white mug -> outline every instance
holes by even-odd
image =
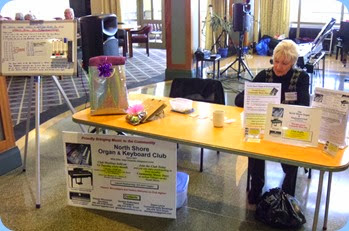
[[[217,110],[213,112],[213,123],[214,127],[223,127],[224,125],[224,116],[225,112],[222,110]]]

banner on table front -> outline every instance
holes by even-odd
[[[63,132],[63,146],[64,153],[68,200],[68,204],[74,206],[134,214],[170,218],[176,218],[176,168],[177,164],[176,147],[175,143],[140,137],[132,136],[102,135]]]

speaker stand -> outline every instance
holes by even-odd
[[[223,70],[220,74],[221,75],[225,72],[230,68],[237,72],[237,78],[246,80],[251,81],[253,78],[254,77],[252,73],[245,62],[242,54],[243,38],[243,32],[240,32],[239,38],[239,42],[238,55],[235,60],[235,61],[230,64],[229,65],[227,68]],[[242,78],[241,73],[244,72],[247,71],[251,77],[251,79]],[[238,69],[233,68],[233,66],[237,61],[238,63]]]

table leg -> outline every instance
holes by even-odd
[[[213,79],[215,79],[215,69],[216,63],[217,62],[213,61]]]
[[[329,172],[328,179],[328,183],[326,199],[325,213],[324,218],[323,230],[327,230],[328,213],[329,208],[330,194],[331,190],[332,176],[332,172]]]
[[[128,35],[129,49],[129,57],[133,57],[133,53],[132,42],[132,38],[131,31],[129,30],[127,31]]]
[[[125,34],[124,32],[125,39],[124,37],[124,41],[125,45],[124,44],[125,49],[125,53],[128,53],[128,44],[129,38],[128,40],[129,34],[128,36],[128,32],[127,30]]]
[[[324,85],[325,73],[325,59],[326,55],[324,55],[323,60],[322,76],[322,86],[324,89]]]
[[[311,73],[310,76],[310,94],[312,94],[313,78],[313,73]]]
[[[217,74],[217,79],[220,79],[220,59],[218,59],[218,63]]]
[[[320,174],[319,178],[318,189],[316,201],[316,204],[314,214],[313,225],[312,230],[315,231],[316,231],[318,220],[320,206],[322,190],[323,185],[323,181],[324,171],[322,170],[320,170]]]

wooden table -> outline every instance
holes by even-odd
[[[281,144],[263,140],[259,143],[244,142],[244,134],[241,123],[241,113],[244,109],[236,107],[199,102],[193,102],[194,113],[209,116],[205,119],[200,119],[189,115],[172,112],[168,102],[169,98],[140,94],[129,94],[129,100],[143,100],[150,97],[165,100],[168,105],[164,111],[165,116],[163,118],[136,126],[132,126],[125,121],[125,115],[95,116],[90,116],[90,109],[83,110],[73,115],[73,121],[79,123],[138,135],[168,141],[211,149],[223,152],[279,162],[320,170],[320,174],[313,225],[313,230],[316,230],[318,218],[322,191],[324,172],[329,172],[325,214],[325,220],[324,227],[327,227],[328,208],[331,188],[332,172],[347,170],[349,163],[349,149],[340,150],[335,157],[333,157],[323,152],[323,145],[319,143],[318,147],[301,147],[284,144]],[[235,119],[235,123],[227,124],[222,128],[215,128],[212,123],[211,116],[213,111],[219,109],[224,110],[227,118],[231,119]]]
[[[118,29],[125,30],[127,33],[127,38],[126,36],[125,41],[126,45],[128,42],[129,50],[128,48],[129,56],[129,57],[133,57],[133,53],[132,44],[130,41],[131,35],[132,37],[131,32],[131,30],[139,28],[139,26],[128,25],[124,24],[119,24],[118,27]]]

